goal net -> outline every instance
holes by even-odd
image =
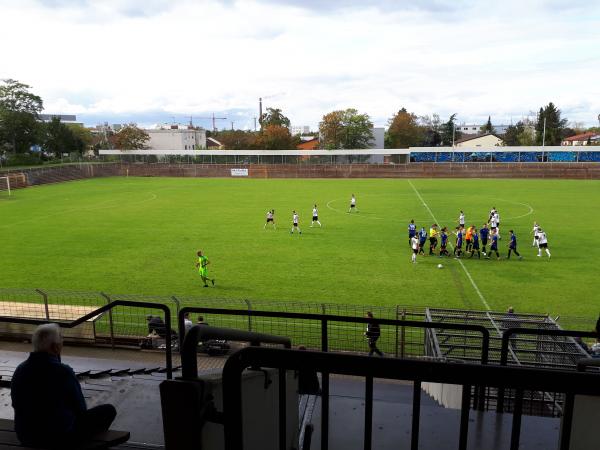
[[[0,196],[9,195],[10,197],[11,193],[11,182],[10,177],[6,176],[0,176]]]

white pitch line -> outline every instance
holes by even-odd
[[[457,259],[479,297],[482,302],[488,311],[492,310],[491,309],[485,298],[476,284],[470,273],[464,265],[461,259]],[[432,211],[423,198],[409,178],[408,182],[423,205],[427,210],[433,219],[435,223],[439,223]]]

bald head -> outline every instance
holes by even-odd
[[[62,349],[62,344],[63,340],[61,331],[59,326],[54,323],[44,324],[37,327],[32,336],[33,352],[44,352],[58,356]]]

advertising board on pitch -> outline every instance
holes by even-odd
[[[246,168],[232,168],[231,171],[231,176],[248,176],[248,169]]]

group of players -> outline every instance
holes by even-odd
[[[465,227],[465,214],[461,209],[458,221],[458,225],[453,232],[455,236],[455,243],[452,256],[447,250],[450,232],[447,227],[440,228],[436,223],[432,224],[428,233],[424,226],[418,231],[413,219],[408,226],[409,244],[412,250],[411,262],[417,263],[417,255],[421,254],[425,255],[425,249],[429,239],[429,255],[434,256],[437,250],[439,237],[440,247],[438,257],[451,257],[460,258],[470,253],[470,258],[476,255],[480,260],[482,253],[485,259],[490,259],[490,255],[495,255],[497,259],[501,259],[498,249],[498,242],[501,238],[500,233],[500,216],[497,209],[493,206],[487,220],[479,230],[473,225]],[[542,249],[546,252],[549,259],[551,255],[548,246],[548,242],[546,234],[538,224],[534,221],[533,234],[533,246],[538,247],[538,257],[542,257]],[[517,250],[517,236],[511,228],[508,249],[507,260],[513,252],[519,259],[523,258]],[[489,242],[489,256],[486,250]]]
[[[302,233],[299,223],[300,218],[298,213],[294,210],[292,212],[292,227],[289,234],[293,234],[297,231],[300,236]],[[264,230],[269,226],[276,230],[275,217],[274,219],[275,211],[276,210],[272,209],[267,211],[266,218],[266,222],[263,227]],[[323,227],[319,220],[317,204],[314,204],[312,211],[312,219],[310,227],[316,226]],[[352,194],[349,208],[348,213],[354,212],[358,212],[356,205],[356,198],[354,194]]]

